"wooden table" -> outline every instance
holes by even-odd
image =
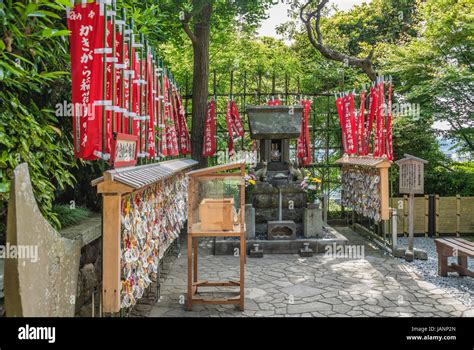
[[[447,272],[457,272],[461,276],[469,276],[474,278],[474,271],[468,270],[467,258],[474,258],[474,243],[460,238],[440,238],[435,240],[436,247],[438,255],[438,274],[441,276],[447,276]],[[457,257],[458,263],[448,265],[448,257],[452,256]]]
[[[193,304],[238,304],[241,311],[244,311],[244,271],[246,248],[245,225],[235,224],[233,231],[206,231],[202,230],[199,223],[192,225],[191,230],[188,230],[188,245],[187,249],[188,259],[188,294],[186,305],[187,310],[192,310]],[[233,280],[210,282],[206,280],[198,280],[198,239],[204,237],[240,237],[240,243],[239,255],[240,261],[240,277],[238,281]],[[239,293],[235,296],[227,298],[205,298],[197,295],[198,291],[200,287],[239,287]]]

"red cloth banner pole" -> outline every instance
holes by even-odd
[[[338,113],[341,129],[341,136],[344,154],[348,153],[347,143],[347,139],[345,125],[345,117],[344,102],[342,97],[340,97],[336,99],[336,105]]]
[[[392,131],[392,82],[390,77],[390,79],[388,88],[388,92],[387,121],[387,127],[386,125],[387,131],[387,157],[389,160],[393,160],[393,152]]]
[[[229,155],[231,158],[234,154],[233,132],[232,109],[232,103],[229,99],[227,103],[226,116],[226,122],[228,133],[228,149]]]
[[[355,121],[354,100],[354,96],[351,92],[344,98],[345,122],[347,146],[347,154],[356,154],[356,128]]]
[[[359,113],[357,121],[357,138],[358,154],[360,155],[364,155],[366,154],[364,138],[365,132],[365,91],[361,91],[361,97]]]
[[[216,150],[216,134],[215,136],[216,128],[216,104],[214,98],[208,103],[207,108],[204,133],[203,156],[208,157],[214,155]]]
[[[103,84],[103,68],[101,57],[96,51],[104,50],[104,16],[100,14],[100,5],[95,3],[78,4],[69,12],[68,21],[68,28],[71,32],[70,39],[71,68],[73,115],[73,131],[74,153],[75,157],[87,160],[93,160],[97,159],[95,152],[101,152],[101,138],[102,132],[101,115],[101,108],[96,108],[96,101],[102,101],[104,96],[101,88]]]
[[[378,108],[376,88],[372,86],[370,90],[369,99],[369,109],[368,124],[365,137],[365,148],[366,154],[370,153],[371,150],[370,145],[370,141],[372,133],[373,128],[373,124],[376,112]],[[375,139],[374,141],[374,149],[375,147]]]

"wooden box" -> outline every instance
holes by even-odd
[[[201,230],[229,231],[233,229],[234,217],[234,198],[204,198],[199,205],[199,215],[201,223]]]

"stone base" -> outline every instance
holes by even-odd
[[[260,249],[257,251],[256,251],[252,249],[251,251],[250,249],[250,252],[249,257],[254,258],[263,258],[264,254],[263,255],[263,251],[264,250]]]
[[[415,249],[411,252],[407,250],[409,249],[403,248],[397,248],[392,252],[394,256],[395,257],[400,258],[404,258],[408,261],[413,261],[414,259],[423,260],[427,260],[428,256],[426,251],[414,248]]]
[[[249,239],[255,239],[255,208],[253,208],[252,204],[246,204],[245,207],[245,214],[246,234],[246,238]]]
[[[325,226],[325,229],[331,232],[335,238],[301,239],[287,240],[246,240],[247,252],[251,252],[254,248],[254,244],[259,244],[259,249],[267,254],[298,254],[300,249],[304,246],[304,243],[309,243],[309,247],[313,252],[315,254],[326,253],[326,246],[343,245],[347,244],[347,238],[343,235],[329,226]],[[240,242],[237,240],[221,239],[216,239],[215,246],[215,255],[234,255],[235,249],[240,247]]]
[[[304,237],[307,238],[317,237],[321,236],[323,232],[322,209],[318,208],[304,208],[304,216],[303,220],[304,224]]]
[[[428,260],[428,256],[426,251],[418,249],[415,248],[414,251],[415,259],[424,260]]]
[[[282,240],[280,239],[288,240],[292,240],[296,239],[296,226],[294,221],[287,221],[283,220],[281,221],[268,221],[267,236],[268,240]]]
[[[299,251],[299,255],[302,257],[312,257],[313,255],[313,250],[311,249],[306,250],[303,248],[302,247]]]

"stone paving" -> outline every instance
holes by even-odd
[[[241,312],[233,305],[195,305],[192,311],[185,311],[187,267],[186,246],[182,246],[181,255],[169,265],[169,270],[161,283],[161,298],[157,304],[149,307],[148,317],[196,317],[200,316],[219,317],[387,317],[447,317],[474,316],[474,309],[449,296],[445,291],[422,279],[409,264],[385,255],[373,245],[348,228],[336,228],[348,238],[351,244],[364,244],[366,258],[360,259],[335,258],[322,255],[316,255],[310,258],[301,258],[297,255],[266,255],[261,259],[247,258],[245,283],[245,311]],[[238,258],[231,256],[212,256],[212,240],[202,240],[200,244],[200,254],[199,267],[200,279],[213,280],[238,278]],[[222,290],[217,290],[214,295],[221,294]]]

